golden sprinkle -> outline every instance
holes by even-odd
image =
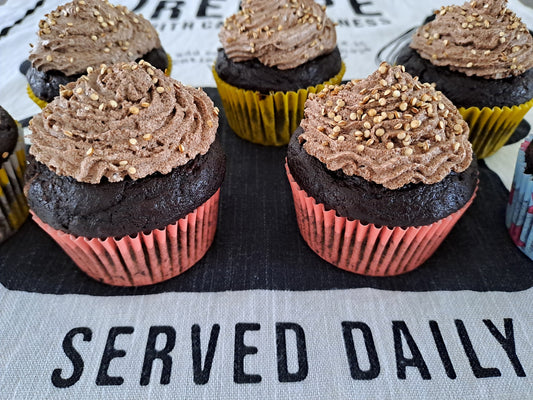
[[[94,93],[93,93],[89,96],[91,100],[97,101],[99,98],[98,94]]]
[[[416,128],[420,127],[421,125],[421,121],[416,119],[413,119],[410,123],[410,124],[413,129]]]
[[[370,109],[367,114],[369,115],[367,116],[374,117],[377,113],[378,112],[374,109]]]
[[[463,127],[459,124],[455,124],[453,128],[454,130],[454,131],[458,132],[462,132],[463,131]]]
[[[387,73],[388,69],[386,65],[386,64],[382,63],[378,69],[378,71],[382,74],[383,74]]]
[[[95,70],[91,67],[87,67],[87,73],[89,74],[93,72]]]
[[[439,128],[444,129],[445,125],[444,121],[440,120],[438,124]]]
[[[408,106],[409,105],[405,102],[402,102],[399,107],[400,110],[403,111],[407,110]]]
[[[146,108],[150,106],[150,103],[146,102],[142,102],[140,105],[142,106],[140,107]]]
[[[131,145],[135,145],[137,144],[137,140],[135,138],[131,138],[130,137],[129,142]]]
[[[363,128],[370,129],[371,127],[371,126],[370,122],[366,121],[365,121],[363,125],[365,127]]]
[[[356,146],[356,151],[360,152],[364,151],[364,147],[365,149],[364,145],[360,144]]]
[[[132,167],[129,167],[127,171],[128,171],[129,174],[135,174],[137,172],[136,168]]]
[[[103,104],[105,103],[103,103],[99,105],[98,109],[101,111],[103,111],[105,105]]]
[[[389,142],[386,144],[386,148],[389,149],[389,150],[394,148],[394,144],[393,142]]]
[[[438,134],[435,135],[435,139],[438,143],[439,142],[442,140],[442,137]]]
[[[357,114],[352,112],[349,117],[351,121],[352,120],[356,120],[357,118]]]
[[[469,68],[470,68],[474,65],[472,64],[474,63],[471,62],[467,63],[466,67]]]
[[[454,144],[454,152],[458,151],[460,147],[460,142],[459,144],[458,142]]]
[[[93,41],[97,41],[97,39],[98,39],[96,35],[92,35],[91,38]]]
[[[184,151],[184,147],[181,143],[178,147],[179,150],[182,154]]]
[[[128,164],[128,161],[127,160],[123,160],[119,162],[119,165],[124,166]]]
[[[7,152],[2,153],[2,158],[6,159],[9,155],[9,152],[5,151]]]
[[[413,149],[411,148],[406,148],[404,151],[404,155],[409,156],[413,154]]]
[[[118,103],[114,100],[110,100],[109,102],[110,106],[114,108],[118,107]]]
[[[160,86],[156,88],[156,91],[161,94],[162,93],[166,90],[162,87]]]
[[[144,134],[143,137],[144,140],[150,140],[152,139],[152,135],[148,133],[149,134]]]
[[[378,101],[378,102],[381,106],[385,106],[387,102],[385,98],[380,98]]]
[[[384,135],[385,131],[384,129],[380,128],[378,128],[375,132],[376,136],[380,137]]]
[[[71,131],[65,130],[63,132],[66,136],[71,137],[73,137],[73,133]]]
[[[134,106],[131,106],[129,109],[129,113],[134,114],[138,114],[140,110],[138,110],[140,109]]]
[[[52,56],[51,55],[47,55],[46,58],[47,61],[50,62],[53,60]]]
[[[94,151],[93,147],[91,147],[86,151],[86,155],[88,156],[92,155]]]
[[[333,130],[334,133],[338,133],[342,130],[341,129],[339,126],[335,126],[333,129]]]
[[[342,136],[339,136],[337,140],[340,142],[344,141],[345,139],[345,137],[341,135]]]
[[[401,140],[405,139],[406,135],[406,133],[405,132],[401,132],[399,133],[398,133],[397,137],[400,141]]]

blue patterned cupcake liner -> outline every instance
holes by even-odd
[[[527,256],[533,260],[533,175],[524,173],[526,167],[525,154],[525,150],[533,140],[533,134],[530,134],[521,145],[518,155],[509,200],[506,211],[506,225],[513,241]]]

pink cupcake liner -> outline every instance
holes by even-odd
[[[477,188],[472,197],[461,209],[450,215],[429,225],[414,227],[379,227],[372,224],[364,224],[360,221],[337,216],[334,210],[326,210],[323,204],[319,203],[300,188],[292,176],[287,164],[285,164],[287,174],[293,195],[298,225],[302,236],[311,249],[325,260],[339,268],[359,274],[374,276],[393,276],[408,272],[418,267],[431,256],[471,204],[476,194]]]
[[[55,229],[43,222],[32,212],[34,221],[55,240],[77,265],[84,272],[92,278],[110,285],[119,286],[141,286],[153,284],[167,280],[176,276],[187,270],[203,257],[213,242],[216,230],[220,188],[210,199],[186,216],[162,229],[157,229],[146,234],[141,232],[133,236],[126,236],[118,239],[111,237],[105,239],[81,237],[66,233]]]

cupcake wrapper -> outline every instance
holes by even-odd
[[[230,128],[240,137],[256,144],[280,146],[288,143],[292,134],[298,126],[303,116],[304,105],[309,93],[316,93],[322,90],[325,85],[330,84],[334,85],[340,83],[345,71],[345,66],[343,62],[339,73],[324,83],[295,91],[282,92],[280,91],[263,94],[257,91],[240,89],[227,83],[220,78],[213,67],[213,73]]]
[[[27,84],[26,89],[27,93],[31,100],[32,100],[42,109],[49,103],[37,97],[32,90],[29,84]],[[167,76],[171,76],[172,66],[172,60],[169,54],[167,52],[166,54],[168,62],[168,65],[164,72]]]
[[[481,109],[476,107],[464,108],[459,108],[459,112],[468,124],[470,128],[470,134],[469,139],[472,144],[473,149],[479,159],[487,157],[493,154],[499,149],[504,146],[526,114],[533,105],[533,99],[523,104],[511,107],[497,107],[491,108],[485,107]]]
[[[325,260],[339,268],[355,273],[372,276],[393,276],[408,272],[416,268],[430,257],[471,204],[476,194],[459,210],[447,217],[425,226],[403,228],[399,227],[378,227],[372,224],[364,224],[360,221],[337,216],[334,210],[326,211],[324,205],[319,203],[300,188],[292,176],[286,163],[286,170],[293,196],[298,224],[302,236],[312,250]]]
[[[525,156],[525,150],[531,141],[533,141],[533,134],[530,134],[521,145],[518,155],[509,200],[506,211],[506,225],[513,241],[527,256],[533,260],[533,175],[524,173],[526,165]]]
[[[192,266],[203,257],[213,242],[216,230],[220,188],[211,198],[192,212],[175,223],[169,225],[162,229],[157,229],[147,234],[139,233],[133,237],[127,236],[118,239],[110,237],[105,239],[80,237],[57,230],[42,221],[33,213],[33,219],[54,239],[79,267],[84,272],[91,277],[110,285],[121,286],[140,286],[158,283],[177,276]]]
[[[169,54],[167,53],[166,53],[168,65],[164,72],[166,76],[170,76],[172,71],[172,60]]]
[[[33,92],[29,84],[26,85],[26,90],[28,95],[32,101],[33,101],[42,109],[49,103],[37,97]]]
[[[23,193],[24,179],[24,173],[26,165],[23,136],[19,133],[19,138],[16,146],[13,152],[0,166],[0,243],[16,231],[23,223],[28,215],[28,207]]]

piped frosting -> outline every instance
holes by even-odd
[[[413,36],[411,47],[417,51],[421,57],[438,66],[446,66],[452,70],[461,72],[469,76],[478,76],[486,78],[500,79],[512,76],[516,76],[533,67],[533,38],[524,24],[511,10],[507,9],[507,0],[496,0],[492,1],[470,1],[461,6],[445,6],[436,11],[436,16],[434,20],[420,27]]]
[[[57,174],[70,176],[80,182],[99,183],[104,176],[110,182],[120,181],[126,178],[139,179],[158,172],[164,174],[168,173],[176,166],[184,165],[199,154],[206,154],[215,138],[218,125],[218,111],[204,91],[181,84],[166,75],[143,60],[138,64],[133,62],[117,64],[110,66],[103,65],[96,70],[89,68],[86,75],[62,88],[59,96],[30,121],[32,147],[29,153]]]
[[[443,94],[428,83],[421,83],[406,72],[403,66],[392,67],[383,62],[378,70],[363,80],[350,82],[340,86],[328,86],[320,93],[310,95],[305,105],[304,117],[300,125],[305,131],[298,137],[307,153],[319,159],[331,171],[341,170],[347,175],[356,175],[390,189],[398,189],[409,183],[419,183],[432,184],[440,181],[452,171],[463,172],[472,162],[472,150],[468,139],[469,129],[456,108]]]
[[[225,51],[229,58],[236,62],[257,59],[263,64],[269,67],[276,67],[282,70],[294,68],[321,55],[330,53],[336,46],[336,33],[334,23],[325,15],[325,6],[320,6],[312,0],[285,0],[279,1],[245,0],[242,4],[242,10],[226,19],[224,26],[218,35]]]

